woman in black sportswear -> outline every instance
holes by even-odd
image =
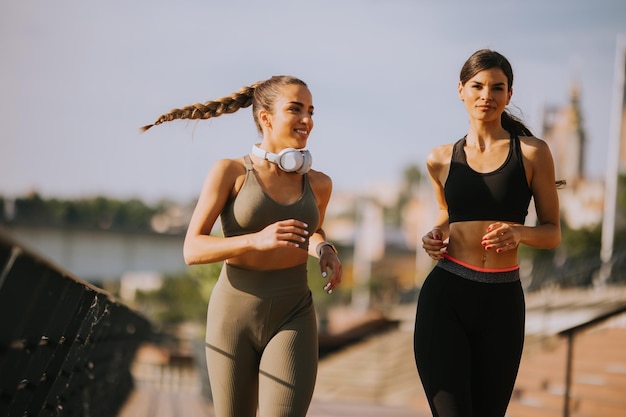
[[[469,131],[457,142],[437,147],[428,155],[427,166],[440,209],[433,227],[422,239],[425,251],[438,263],[426,279],[420,291],[415,325],[414,344],[416,365],[434,417],[504,417],[513,389],[523,348],[525,311],[524,294],[519,280],[518,247],[523,244],[536,248],[552,249],[559,245],[561,237],[558,200],[553,160],[548,145],[532,135],[529,129],[505,110],[512,96],[513,72],[507,59],[495,51],[479,50],[470,57],[461,69],[458,93],[466,108],[469,119]],[[531,197],[534,201],[538,224],[524,225]]]

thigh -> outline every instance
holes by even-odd
[[[415,360],[422,383],[432,411],[435,416],[447,417],[468,415],[471,405],[471,348],[469,342],[467,324],[462,320],[470,314],[464,300],[471,296],[462,286],[463,280],[440,268],[435,268],[426,281],[420,292],[415,326],[414,341]]]
[[[318,345],[317,326],[310,293],[303,301],[303,305],[282,324],[268,342],[263,352],[259,372],[259,417],[294,417],[306,415],[313,394],[317,372],[318,356],[319,349]]]
[[[256,417],[258,384],[258,366],[257,353],[249,351],[245,354],[240,350],[236,356],[226,353],[207,341],[206,354],[209,379],[215,414],[216,417],[230,417],[234,416],[249,417]]]
[[[488,416],[504,416],[513,390],[521,358],[524,340],[524,329],[525,311],[523,291],[519,282],[508,284],[491,284],[490,293],[483,303],[483,327],[477,335],[474,355],[475,369],[473,373],[474,398],[473,405],[475,415]]]
[[[206,348],[207,365],[215,413],[217,417],[237,416],[252,417],[256,415],[258,392],[258,374],[260,355],[252,337],[255,328],[253,315],[258,311],[258,301],[251,297],[244,295],[235,294],[229,289],[222,288],[218,282],[213,291],[209,305],[207,317]]]

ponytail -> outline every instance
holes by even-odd
[[[510,133],[515,135],[522,136],[534,136],[530,130],[522,121],[505,110],[501,116],[501,121],[502,127]]]
[[[257,82],[249,86],[243,87],[233,94],[203,103],[197,103],[178,109],[174,109],[169,112],[161,116],[152,124],[141,127],[141,132],[145,132],[152,127],[163,123],[178,119],[207,119],[221,116],[221,115],[235,112],[242,108],[246,108],[252,105],[253,115],[258,132],[262,134],[262,129],[257,114],[261,108],[273,113],[273,106],[276,99],[281,93],[281,87],[288,85],[301,85],[307,88],[307,84],[298,78],[291,76],[281,75],[279,76],[273,76],[269,79]]]
[[[239,109],[249,107],[253,102],[255,88],[261,83],[259,82],[251,86],[243,87],[233,94],[203,103],[197,103],[178,109],[174,109],[167,113],[162,115],[152,124],[141,127],[141,131],[144,132],[156,125],[178,119],[207,119],[221,116],[221,115],[238,111]]]

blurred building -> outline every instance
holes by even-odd
[[[559,197],[562,215],[568,226],[574,229],[597,226],[602,220],[604,204],[604,181],[589,178],[585,170],[585,155],[587,140],[580,103],[580,89],[578,84],[574,83],[571,88],[569,102],[564,105],[552,105],[545,108],[543,114],[542,132],[539,136],[547,142],[551,149],[553,155],[557,180],[567,180],[567,185],[559,191]]]
[[[339,248],[344,268],[342,287],[352,291],[353,301],[362,308],[364,304],[377,305],[395,303],[405,296],[410,298],[417,282],[415,236],[416,228],[407,229],[407,223],[411,225],[415,213],[401,213],[401,220],[390,219],[389,213],[395,211],[403,194],[402,180],[391,183],[369,184],[368,189],[360,192],[335,190],[326,212],[324,227],[326,234]]]

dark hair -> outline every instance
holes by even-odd
[[[493,68],[498,68],[502,70],[508,81],[507,85],[509,90],[512,88],[514,76],[511,64],[503,55],[495,51],[487,49],[482,49],[473,53],[464,64],[460,72],[460,80],[463,85],[481,71]],[[501,116],[501,123],[503,128],[513,135],[534,136],[530,130],[522,121],[505,110]],[[557,189],[566,186],[566,180],[556,180]]]
[[[144,126],[140,130],[144,132],[154,126],[166,122],[178,119],[207,119],[217,117],[227,113],[233,113],[237,111],[241,108],[245,108],[252,105],[253,117],[259,133],[263,132],[262,131],[257,114],[261,108],[273,113],[273,107],[277,97],[280,95],[280,88],[286,85],[300,85],[308,88],[306,83],[295,77],[282,75],[280,76],[273,76],[269,79],[264,81],[260,81],[249,86],[243,87],[233,94],[203,103],[197,103],[178,109],[174,109],[167,113],[160,116],[153,124]]]
[[[495,68],[501,69],[507,78],[509,91],[513,85],[513,71],[510,63],[506,57],[495,51],[487,49],[482,49],[473,53],[464,64],[460,72],[460,80],[463,85],[478,73],[484,70]],[[501,123],[504,129],[515,135],[534,136],[529,128],[525,126],[522,121],[505,110],[501,116]]]

